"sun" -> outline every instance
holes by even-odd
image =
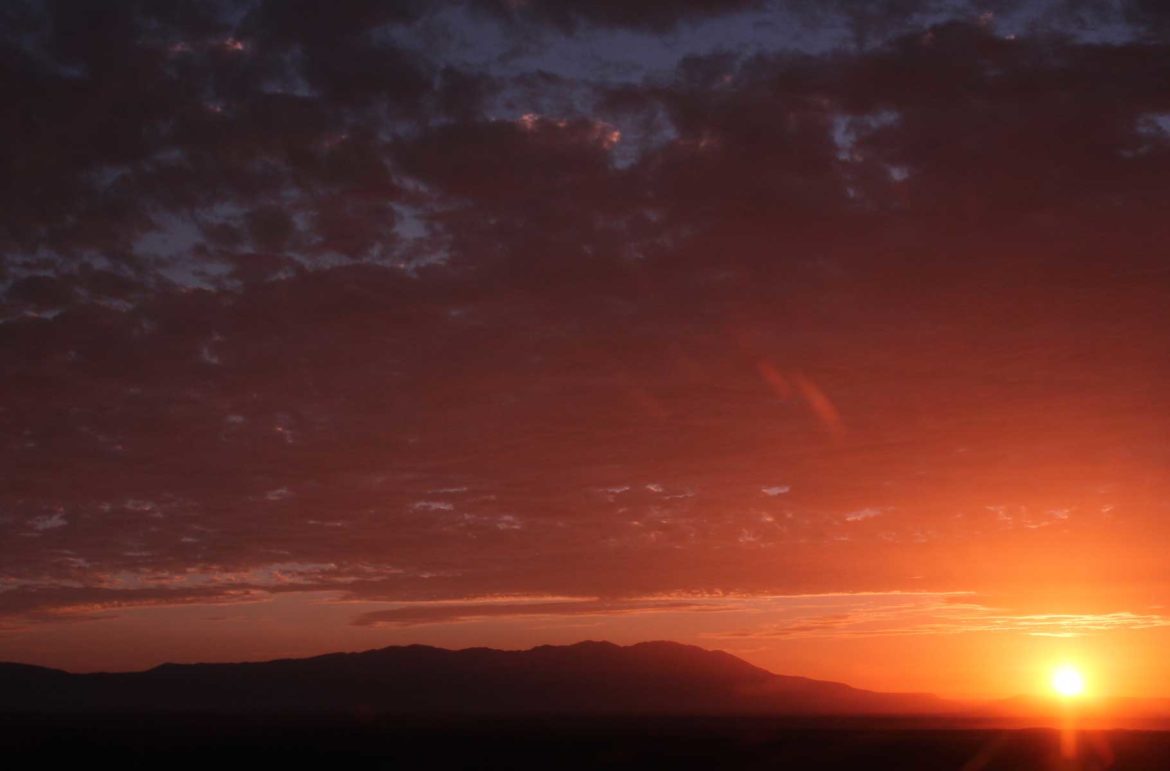
[[[1054,690],[1060,695],[1067,698],[1075,697],[1081,695],[1084,690],[1084,680],[1081,674],[1074,666],[1066,664],[1060,666],[1054,670],[1051,683]]]

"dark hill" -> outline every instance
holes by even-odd
[[[830,682],[775,675],[728,654],[670,642],[650,642],[624,647],[604,642],[585,642],[568,646],[543,646],[522,652],[480,648],[455,651],[423,646],[392,647],[357,653],[338,653],[308,658],[232,664],[166,664],[144,672],[80,674],[14,664],[0,664],[0,712],[192,712],[464,714],[708,714],[847,715],[933,714],[950,711],[948,703],[929,695],[876,693]]]

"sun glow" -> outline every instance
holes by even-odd
[[[1084,691],[1084,680],[1081,674],[1075,667],[1065,664],[1054,670],[1051,683],[1054,690],[1063,697],[1070,698],[1080,696]]]

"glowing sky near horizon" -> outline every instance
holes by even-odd
[[[588,639],[673,639],[729,651],[770,669],[881,689],[981,696],[1043,691],[1056,661],[1083,661],[1099,695],[1169,696],[1170,502],[1170,92],[1170,13],[1154,2],[812,2],[784,0],[340,2],[63,3],[17,0],[0,13],[0,340],[0,658],[80,670],[141,668],[164,661],[263,658],[410,643],[518,648]]]

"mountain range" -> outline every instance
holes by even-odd
[[[671,642],[649,642],[626,646],[590,641],[565,646],[542,646],[519,652],[479,648],[452,650],[417,645],[253,663],[165,664],[140,672],[78,674],[23,664],[0,664],[0,712],[86,713],[139,712],[399,714],[434,715],[631,714],[658,715],[939,715],[956,712],[960,705],[926,694],[872,692],[837,683],[771,673],[729,654]]]

